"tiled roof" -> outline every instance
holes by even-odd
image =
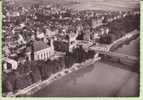
[[[33,42],[34,48],[34,52],[39,51],[43,49],[45,49],[49,47],[47,44],[42,41],[35,41]],[[30,47],[28,47],[26,51],[29,52],[31,51]]]

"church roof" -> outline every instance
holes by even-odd
[[[34,48],[34,52],[41,51],[39,50],[45,49],[49,47],[47,44],[42,41],[35,41],[33,42]],[[27,52],[30,52],[31,51],[31,47],[28,47],[27,50]]]

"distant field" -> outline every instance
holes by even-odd
[[[81,4],[79,5],[74,5],[73,8],[76,8],[81,10],[86,9],[103,10],[110,10],[114,11],[121,10],[128,10],[133,9],[139,7],[139,1],[133,0],[80,0],[81,2]]]
[[[130,10],[135,8],[139,8],[139,0],[15,0],[18,4],[23,5],[25,6],[30,5],[34,3],[47,4],[52,3],[57,4],[61,4],[59,5],[75,9],[83,10],[87,9],[102,10],[106,10],[106,11],[110,10],[114,11],[123,10]]]

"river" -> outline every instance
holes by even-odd
[[[87,67],[79,70],[68,75],[63,77],[62,79],[57,80],[45,88],[39,91],[33,95],[31,96],[38,97],[86,97],[93,97],[120,96],[138,96],[138,84],[139,74],[136,72],[132,71],[128,69],[124,69],[124,67],[128,67],[127,66],[111,62],[98,61],[100,62],[95,62],[94,64]],[[139,42],[139,39],[136,39],[132,41],[127,45],[125,45],[118,49],[116,52],[122,53],[135,56],[138,56],[138,50],[137,46]]]
[[[138,57],[139,55],[139,49],[140,51],[139,46],[139,38],[138,38],[134,40],[133,40],[128,44],[124,45],[120,48],[116,50],[116,52],[128,55],[133,56],[134,56]]]

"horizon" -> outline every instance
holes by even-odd
[[[38,3],[42,5],[45,4],[43,5],[52,4],[58,4],[65,7],[79,10],[100,10],[111,11],[109,10],[114,11],[118,11],[120,10],[125,11],[134,9],[139,8],[139,0],[119,0],[121,1],[113,0],[108,0],[108,2],[105,0],[53,0],[55,1],[51,0],[14,0],[16,3],[17,4],[24,6],[28,6],[34,4],[34,3]]]

